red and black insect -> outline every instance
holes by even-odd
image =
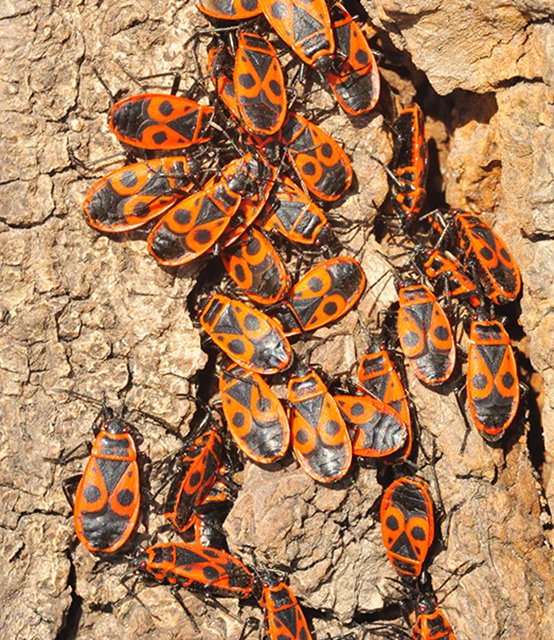
[[[268,572],[264,572],[260,580],[261,594],[258,599],[260,605],[264,611],[265,634],[269,640],[311,640],[312,638],[304,613],[296,597],[288,585]]]
[[[170,209],[156,225],[148,237],[148,250],[160,264],[168,266],[177,266],[185,264],[197,258],[211,249],[227,228],[240,205],[242,197],[255,190],[257,181],[263,173],[263,165],[249,153],[242,158],[231,161],[224,169],[220,178],[212,178],[202,190],[186,198]]]
[[[235,362],[246,369],[264,375],[270,375],[288,368],[292,358],[292,350],[278,323],[267,315],[239,301],[220,294],[212,295],[201,307],[199,319],[202,328],[210,335],[216,345],[221,349]]]
[[[485,222],[481,217],[471,213],[454,209],[450,211],[457,234],[459,245],[465,255],[467,268],[474,268],[488,297],[496,304],[502,304],[516,300],[521,290],[521,275],[518,267],[503,241]]]
[[[332,90],[338,102],[346,113],[356,116],[371,111],[377,103],[380,95],[380,74],[373,53],[361,29],[341,3],[337,2],[331,7],[331,14],[332,26],[335,34],[336,48],[332,64],[326,75]]]
[[[299,114],[289,112],[279,135],[279,141],[286,146],[290,158],[307,189],[314,195],[324,201],[334,201],[338,199],[350,188],[353,178],[353,172],[348,156],[342,146],[320,128]]]
[[[226,550],[226,537],[223,528],[223,524],[231,508],[236,497],[236,492],[233,485],[226,481],[219,479],[214,484],[207,496],[200,504],[196,506],[185,528],[179,532],[182,538],[187,542],[194,542],[205,547],[214,547]],[[220,467],[218,473],[223,479],[229,471],[226,467]]]
[[[434,538],[434,519],[433,504],[426,484],[423,480],[413,477],[401,477],[395,481],[385,490],[380,507],[380,517],[382,529],[382,539],[387,552],[388,559],[401,577],[416,578],[420,575],[430,547]]]
[[[366,278],[361,266],[355,259],[345,256],[340,256],[323,262],[310,269],[290,290],[285,301],[275,306],[270,313],[278,318],[284,329],[285,335],[290,336],[313,330],[335,321],[344,315],[357,303],[365,288]]]
[[[408,433],[405,447],[402,454],[403,459],[407,459],[411,453],[413,434],[409,400],[403,383],[388,350],[384,344],[375,341],[361,358],[358,370],[358,380],[371,396],[383,402],[397,412],[401,422],[406,426]]]
[[[287,400],[290,406],[290,420],[293,451],[299,463],[306,473],[316,481],[327,484],[343,478],[350,468],[352,460],[352,443],[339,408],[320,377],[312,370],[299,364],[288,382]]]
[[[315,203],[291,180],[285,176],[280,179],[271,192],[263,210],[260,224],[265,231],[277,233],[294,243],[305,245],[324,245],[329,243],[331,239],[331,227],[322,209]]]
[[[335,44],[328,7],[325,0],[306,0],[301,4],[292,0],[257,0],[271,26],[289,47],[307,64],[323,71],[331,64],[331,56],[335,49]]]
[[[409,434],[407,425],[402,422],[398,413],[391,407],[380,400],[369,395],[335,395],[334,398],[346,422],[353,426],[352,443],[354,455],[371,458],[384,459],[395,458],[405,450]]]
[[[412,638],[415,640],[455,640],[455,636],[452,628],[445,614],[438,606],[436,597],[432,594],[422,594],[417,598],[415,611],[416,617],[412,630]]]
[[[124,145],[140,149],[155,151],[168,151],[180,149],[210,141],[211,137],[209,125],[214,113],[213,107],[202,105],[191,99],[168,94],[140,94],[115,102],[111,108],[109,116],[109,125],[111,130]]]
[[[241,32],[239,36],[233,75],[233,81],[238,109],[242,123],[245,129],[252,134],[266,136],[276,133],[281,127],[286,116],[287,102],[286,87],[283,72],[274,47],[264,38],[257,34],[249,32]]]
[[[165,503],[164,516],[177,531],[181,532],[189,528],[189,521],[195,508],[204,503],[219,476],[219,470],[223,463],[224,451],[223,441],[218,430],[218,426],[208,414],[198,427],[200,431],[199,435],[194,438],[193,442],[186,450],[182,458],[180,470],[171,483]]]
[[[225,20],[246,20],[261,14],[262,10],[260,6],[258,0],[198,0],[196,5],[200,11],[211,18]]]
[[[79,540],[90,552],[98,554],[112,554],[122,549],[130,539],[138,524],[141,510],[141,496],[140,477],[136,446],[128,424],[119,416],[115,416],[111,409],[103,406],[93,426],[95,437],[90,455],[82,475],[64,481],[63,486],[65,494],[73,508],[74,523],[76,534]],[[79,483],[73,500],[70,489],[79,478]]]
[[[274,188],[277,172],[276,168],[269,166],[268,171],[269,175],[265,180],[263,185],[259,185],[255,193],[243,197],[239,206],[229,225],[221,237],[220,244],[224,248],[228,247],[234,242],[259,218],[267,203],[270,194]]]
[[[402,284],[398,287],[399,307],[397,318],[397,330],[401,348],[415,375],[424,383],[433,386],[442,384],[448,380],[453,373],[456,361],[456,348],[450,323],[446,315],[434,295],[426,285],[419,283],[414,284]]]
[[[244,294],[257,303],[263,305],[274,304],[282,299],[291,287],[291,279],[278,253],[262,231],[252,228],[246,231],[239,240],[221,253],[222,262],[227,272]]]
[[[144,225],[151,220],[161,215],[187,193],[193,185],[192,176],[195,172],[189,160],[183,156],[156,159],[132,164],[116,169],[94,183],[87,192],[83,205],[84,211],[91,226],[99,231],[109,233],[118,233],[128,231]]]
[[[229,430],[238,447],[251,459],[258,463],[269,464],[284,456],[288,449],[290,441],[290,430],[286,414],[280,400],[260,376],[231,362],[221,370],[219,385],[223,410]]]
[[[394,154],[392,163],[390,167],[390,188],[393,206],[400,216],[404,223],[408,223],[415,218],[422,208],[426,197],[426,183],[428,171],[428,150],[425,135],[423,113],[418,105],[414,104],[413,106],[403,109],[399,115],[394,125],[395,135]]]
[[[211,547],[204,547],[195,543],[177,543],[168,542],[153,545],[137,555],[131,566],[139,572],[147,574],[154,579],[163,583],[180,586],[188,589],[221,596],[233,596],[243,599],[253,596],[254,587],[254,577],[250,570],[238,559],[225,551]]]
[[[476,284],[464,273],[462,265],[455,257],[437,249],[420,251],[416,257],[427,277],[437,282],[440,292],[445,294],[449,297],[461,297],[467,301],[472,307],[479,307],[481,303]]]
[[[513,421],[517,413],[520,400],[520,391],[518,369],[509,336],[500,322],[480,317],[471,321],[469,336],[468,362],[466,390],[470,414],[479,433],[489,442],[494,442],[500,439]]]

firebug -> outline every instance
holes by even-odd
[[[258,135],[272,135],[280,129],[286,116],[287,102],[286,88],[283,71],[277,57],[276,51],[269,41],[256,33],[248,32],[239,32],[233,78],[236,99],[241,121],[248,132]]]
[[[269,464],[284,456],[288,449],[290,438],[290,430],[287,417],[281,402],[262,377],[231,362],[221,370],[219,385],[223,410],[229,430],[238,447],[251,459],[258,463]]]
[[[352,445],[348,431],[338,406],[321,379],[314,371],[302,365],[298,365],[288,383],[287,399],[290,406],[290,420],[293,451],[300,465],[309,476],[319,482],[327,484],[343,478],[350,468],[352,460]]]
[[[109,118],[110,129],[124,145],[136,148],[157,151],[172,151],[207,142],[211,139],[209,124],[214,112],[213,107],[202,105],[191,99],[168,94],[139,94],[116,102],[111,108]]]
[[[278,323],[267,315],[239,301],[220,294],[212,295],[201,307],[199,320],[201,325],[217,346],[221,349],[235,362],[246,369],[264,375],[274,374],[287,368],[292,360],[292,350]]]
[[[453,373],[456,361],[456,348],[450,323],[447,316],[434,295],[426,285],[419,283],[413,284],[401,284],[398,289],[399,305],[397,320],[397,330],[401,348],[415,375],[424,383],[433,386],[442,384],[448,380]]]
[[[395,481],[385,490],[380,507],[380,517],[382,529],[382,539],[387,552],[388,559],[401,577],[416,578],[420,575],[430,547],[434,538],[434,519],[433,504],[426,483],[421,479],[414,477],[401,477]]]
[[[467,382],[466,389],[470,414],[478,431],[487,441],[492,442],[499,440],[513,421],[518,409],[520,400],[520,391],[518,371],[513,349],[507,332],[499,321],[481,318],[472,320],[470,327],[468,357]]]

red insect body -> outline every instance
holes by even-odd
[[[110,111],[109,122],[110,129],[123,144],[136,148],[155,151],[168,151],[181,149],[210,141],[209,124],[214,112],[213,107],[201,105],[193,100],[168,94],[141,94],[115,102]]]
[[[425,482],[417,478],[401,477],[390,485],[384,493],[381,504],[380,515],[382,530],[382,539],[387,552],[388,559],[400,576],[417,577],[421,574],[424,562],[434,537],[434,517],[432,501]]]
[[[120,233],[140,227],[162,214],[189,191],[192,186],[191,176],[192,172],[189,162],[184,156],[175,156],[135,163],[116,169],[95,182],[89,189],[84,200],[83,207],[89,223],[93,228],[106,233]]]
[[[140,477],[135,442],[126,425],[120,418],[114,417],[111,411],[104,409],[101,415],[101,423],[75,495],[73,516],[76,534],[80,542],[92,553],[105,554],[112,554],[120,550],[129,540],[139,521],[141,505]]]
[[[335,34],[336,48],[331,69],[326,74],[331,88],[338,102],[346,113],[356,116],[371,111],[377,103],[380,95],[380,74],[373,53],[361,29],[341,3],[337,2],[331,8],[332,25]]]
[[[293,451],[298,461],[306,473],[315,480],[327,484],[343,478],[350,468],[352,460],[352,445],[349,434],[336,402],[330,394],[319,376],[314,372],[304,367],[299,367],[289,381],[287,399],[291,407],[290,419]]]

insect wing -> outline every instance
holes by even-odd
[[[258,0],[197,0],[197,6],[200,11],[209,17],[222,20],[245,20],[261,14],[262,10],[259,4]]]
[[[274,188],[269,197],[263,213],[262,227],[265,231],[278,233],[293,243],[312,245],[318,245],[326,242],[330,234],[330,225],[322,209],[316,204],[294,183],[289,178],[285,177]]]
[[[380,510],[380,517],[382,528],[382,537],[389,561],[400,575],[416,577],[420,575],[426,557],[434,537],[434,522],[433,505],[426,484],[422,480],[415,478],[402,477],[391,484],[384,493]]]
[[[281,141],[287,147],[291,159],[308,190],[317,197],[325,201],[334,201],[338,199],[348,190],[352,183],[353,173],[349,158],[341,146],[320,128],[302,116],[289,112],[279,136]]]
[[[263,379],[259,375],[231,363],[221,371],[219,385],[224,413],[228,427],[237,445],[249,458],[259,463],[268,464],[284,456],[288,448],[290,440],[290,431],[287,416],[279,399]]]
[[[274,47],[264,38],[254,33],[240,32],[234,70],[233,79],[238,108],[242,122],[246,130],[253,134],[260,135],[272,135],[280,129],[285,119],[287,104],[286,89],[283,71],[277,57]]]
[[[331,70],[326,73],[331,88],[337,100],[345,112],[354,116],[369,112],[374,108],[378,101],[380,93],[380,74],[373,53],[361,29],[348,12],[338,1],[332,6],[331,13],[332,22],[336,43],[336,49]]]
[[[370,396],[360,396],[338,395],[334,397],[345,420],[355,428],[355,434],[353,440],[353,453],[364,457],[375,458],[383,458],[393,456],[404,449],[408,436],[408,427],[402,422],[398,413],[384,403]]]
[[[518,267],[502,239],[485,223],[477,216],[469,213],[457,212],[454,219],[462,247],[469,258],[474,257],[478,266],[478,271],[488,295],[495,304],[501,304],[515,300],[521,291],[521,275]]]
[[[437,385],[442,384],[451,376],[455,366],[456,356],[456,349],[450,323],[445,313],[430,290],[425,285],[418,284],[399,288],[399,300],[400,306],[397,318],[397,328],[401,347],[415,375],[423,382],[429,385]]]
[[[322,483],[331,483],[345,476],[351,466],[352,458],[352,444],[346,426],[336,403],[317,374],[311,371],[291,377],[288,386],[288,401],[291,407],[290,419],[293,451],[299,463],[309,476]]]
[[[307,64],[322,68],[328,65],[330,61],[330,54],[334,53],[335,45],[329,12],[325,0],[311,0],[301,4],[293,0],[259,0],[260,5],[269,23],[285,43]]]
[[[259,230],[249,229],[238,242],[222,252],[221,256],[225,269],[240,289],[251,299],[255,302],[262,305],[274,304],[283,298],[290,288],[291,280],[279,255],[267,238]]]
[[[349,311],[357,302],[365,289],[366,277],[360,265],[355,259],[343,256],[331,259],[320,264],[308,271],[291,290],[288,297],[288,303],[298,321],[298,327],[285,327],[287,335],[294,335],[306,331],[310,331],[335,321]]]
[[[191,188],[191,170],[186,158],[181,156],[156,159],[124,166],[111,172],[94,183],[87,192],[83,205],[89,224],[97,230],[108,233],[118,233],[128,231],[144,225],[154,218],[160,216]]]
[[[199,320],[203,328],[212,338],[217,346],[223,350],[233,361],[247,369],[263,375],[271,375],[286,368],[291,363],[292,351],[289,342],[276,322],[261,312],[239,301],[218,294],[211,297],[202,309]]]
[[[115,102],[110,111],[109,122],[110,129],[123,144],[137,148],[155,151],[177,150],[209,141],[211,137],[209,124],[214,112],[212,107],[202,105],[188,98],[165,94],[141,94]]]
[[[91,552],[106,554],[113,553],[121,549],[128,541],[135,529],[140,515],[141,498],[140,491],[140,478],[136,448],[132,437],[128,432],[110,433],[102,430],[97,436],[76,492],[74,510],[74,523],[77,536],[81,543]]]
[[[470,345],[468,351],[467,394],[470,413],[479,432],[486,440],[493,442],[501,438],[516,416],[520,399],[519,377],[513,349],[509,337],[501,323],[494,321],[473,321],[470,328]]]

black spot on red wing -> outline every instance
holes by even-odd
[[[311,162],[306,162],[302,167],[302,171],[307,175],[315,175],[315,165]]]
[[[243,413],[241,412],[236,412],[233,416],[233,425],[237,427],[241,427],[244,425],[245,421],[245,417]]]
[[[447,339],[449,335],[449,333],[447,327],[443,325],[440,325],[434,328],[434,334],[439,340],[443,341]]]
[[[236,355],[240,355],[244,354],[245,351],[245,347],[242,341],[238,339],[234,339],[229,342],[228,347],[230,351]]]
[[[327,316],[332,316],[336,314],[337,312],[337,305],[335,302],[331,301],[326,303],[325,304],[323,308],[324,312]]]
[[[244,319],[244,327],[249,331],[257,331],[260,327],[260,323],[258,319],[255,315],[251,314],[247,314]]]
[[[215,568],[211,566],[208,565],[203,568],[203,573],[208,582],[213,580],[217,578],[219,575],[219,571]]]
[[[426,539],[426,535],[424,530],[420,527],[417,526],[412,529],[411,533],[413,538],[417,540],[423,541]]]
[[[513,385],[515,381],[514,376],[509,372],[507,372],[503,374],[502,378],[502,382],[504,386],[508,389],[510,389]]]
[[[363,415],[364,411],[364,407],[362,403],[357,402],[353,404],[351,408],[351,412],[352,416],[358,416]]]
[[[274,95],[279,96],[282,94],[282,87],[280,83],[276,80],[272,79],[269,83],[269,86],[271,90]]]
[[[163,144],[167,139],[167,134],[162,131],[158,131],[160,132],[156,132],[153,136],[153,139],[156,144]]]
[[[322,290],[323,288],[323,283],[321,279],[317,277],[311,277],[308,283],[309,290],[315,293],[316,293]]]
[[[240,74],[238,80],[239,84],[245,88],[250,89],[256,85],[255,80],[251,74],[247,73],[245,74]]]
[[[121,174],[120,181],[124,186],[129,187],[134,187],[137,183],[137,177],[134,171],[126,171]]]
[[[143,215],[145,215],[149,212],[149,208],[147,204],[143,202],[137,202],[133,208],[133,215],[140,217]]]
[[[511,257],[508,253],[506,249],[503,247],[501,247],[499,251],[499,252],[501,256],[505,262],[511,262]]]
[[[271,6],[271,14],[275,19],[280,20],[287,14],[286,7],[283,3],[276,1]]]
[[[386,525],[390,530],[395,531],[399,528],[399,524],[398,521],[395,516],[391,515],[389,515],[386,520]]]
[[[297,433],[295,437],[296,441],[301,444],[305,444],[308,440],[308,435],[305,429],[300,429]]]
[[[418,334],[414,332],[410,331],[403,335],[401,339],[404,344],[408,347],[414,347],[419,343],[420,339]]]
[[[209,244],[212,238],[212,235],[210,231],[206,229],[200,229],[195,232],[194,236],[196,243],[203,245]]]
[[[493,256],[493,252],[487,247],[482,247],[479,252],[482,258],[487,261],[491,259]]]
[[[254,237],[248,242],[246,249],[248,254],[254,256],[260,251],[260,243],[258,239]]]
[[[325,158],[329,158],[333,156],[333,151],[331,145],[328,143],[324,143],[320,148],[321,153]]]
[[[369,58],[367,53],[363,48],[362,50],[361,48],[356,51],[355,58],[357,62],[361,65],[367,65],[369,61]]]
[[[326,423],[325,427],[325,431],[330,435],[334,436],[338,434],[340,430],[340,424],[335,421],[330,420]]]
[[[472,379],[472,384],[476,389],[481,390],[487,387],[487,379],[485,375],[481,374],[476,374]]]
[[[188,225],[191,219],[191,214],[190,210],[186,209],[179,209],[175,212],[174,217],[175,221],[180,225],[184,226]]]
[[[134,495],[133,492],[127,489],[124,489],[117,494],[117,500],[119,504],[125,507],[131,505],[134,499]]]
[[[87,503],[94,503],[100,498],[101,494],[100,490],[96,486],[92,485],[87,485],[83,491],[83,496]]]
[[[190,476],[189,479],[189,483],[192,487],[196,487],[200,483],[202,478],[202,474],[198,471],[194,471]]]
[[[245,274],[243,266],[239,264],[237,264],[234,270],[235,274],[235,278],[240,281],[243,282],[245,281]]]
[[[241,0],[241,5],[245,10],[249,12],[254,10],[257,9],[258,5],[258,0]]]
[[[165,116],[169,116],[174,110],[174,108],[171,102],[167,100],[165,100],[160,104],[159,109],[160,113],[161,113]]]

